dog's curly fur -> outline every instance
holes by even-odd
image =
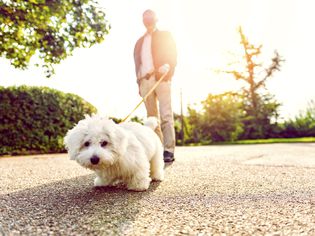
[[[64,140],[70,159],[75,160],[82,166],[94,170],[97,176],[94,182],[94,186],[113,186],[119,183],[125,185],[130,190],[141,191],[148,190],[151,180],[163,181],[164,175],[163,147],[160,140],[153,130],[157,127],[158,123],[156,117],[149,117],[144,126],[135,122],[128,122],[119,124],[115,124],[112,120],[97,115],[89,116],[79,122],[73,129],[69,130]]]

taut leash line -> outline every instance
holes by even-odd
[[[142,99],[130,113],[119,123],[121,123],[125,122],[131,115],[134,111],[136,111],[139,107],[147,98],[156,88],[161,82],[165,77],[167,75],[168,71],[161,76],[161,77],[154,85],[150,90]]]

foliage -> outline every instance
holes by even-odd
[[[60,152],[64,151],[63,142],[63,138],[68,130],[76,123],[83,118],[85,114],[91,114],[96,112],[95,108],[78,96],[71,94],[66,94],[59,91],[44,87],[32,87],[23,86],[19,87],[7,87],[9,88],[0,87],[0,155],[9,154],[40,153]]]
[[[123,119],[114,117],[110,117],[108,118],[112,120],[117,124],[121,123]]]
[[[215,95],[209,94],[206,100],[202,101],[202,111],[198,112],[194,109],[190,107],[189,110],[189,123],[193,132],[192,134],[192,138],[194,142],[198,141],[204,143],[227,141],[237,140],[239,136],[243,131],[243,126],[242,122],[243,112],[242,105],[243,107],[242,98],[238,94],[228,93],[223,94]]]
[[[143,119],[137,116],[132,117],[130,118],[130,122],[135,122],[139,123],[143,125],[144,121],[143,123]],[[111,119],[117,124],[121,123],[123,120],[123,118],[111,117],[108,118]]]
[[[201,112],[191,106],[189,106],[188,109],[188,116],[187,118],[188,122],[187,122],[190,128],[189,131],[189,139],[186,139],[186,142],[189,143],[198,143],[203,142],[201,141],[206,139],[202,137],[202,135],[201,128],[204,120]]]
[[[280,105],[274,98],[274,96],[267,94],[257,96],[256,101],[256,107],[253,111],[251,104],[246,101],[248,101],[245,97],[243,107],[245,115],[242,121],[245,128],[244,133],[240,137],[240,139],[248,139],[267,138],[272,137],[272,134],[276,126],[277,119],[279,115],[278,113],[278,109]]]
[[[144,124],[143,119],[137,116],[135,116],[131,118],[130,121],[135,122],[142,124]]]
[[[275,72],[280,70],[281,64],[284,61],[276,51],[274,56],[268,66],[264,66],[259,61],[261,54],[262,45],[256,46],[250,43],[245,36],[241,28],[239,30],[243,54],[237,69],[222,71],[232,75],[237,80],[245,82],[243,89],[236,94],[231,92],[225,94],[213,95],[209,94],[206,100],[201,103],[202,107],[201,111],[188,106],[188,127],[187,131],[188,135],[186,139],[187,143],[204,144],[208,144],[212,142],[233,142],[237,140],[277,138],[308,137],[315,137],[315,102],[311,101],[306,111],[303,112],[294,119],[282,123],[278,123],[278,112],[280,105],[270,93],[266,90],[266,81],[273,76]]]
[[[0,0],[0,56],[9,59],[14,67],[24,69],[28,67],[30,60],[34,55],[40,59],[42,67],[45,68],[46,75],[49,77],[54,73],[53,64],[58,64],[62,60],[71,55],[74,49],[78,47],[89,47],[96,43],[103,42],[105,35],[109,33],[110,26],[105,18],[105,14],[98,6],[97,2],[93,0],[17,0],[13,1],[9,0]]]
[[[244,54],[242,57],[240,68],[231,70],[224,71],[225,73],[232,74],[235,79],[245,82],[242,93],[244,97],[244,102],[245,106],[244,109],[246,113],[244,122],[245,130],[242,138],[265,138],[271,127],[271,119],[277,119],[278,115],[277,111],[280,105],[274,99],[266,90],[265,84],[267,80],[273,76],[275,72],[280,70],[281,64],[284,61],[276,50],[269,66],[265,67],[258,61],[261,54],[262,45],[256,46],[250,43],[244,34],[240,26],[239,31],[241,40],[240,44],[242,45]]]
[[[262,139],[258,139],[252,140],[254,139],[248,140],[241,140],[230,142],[225,142],[221,144],[264,144],[283,143],[306,143],[315,142],[315,137],[303,137],[301,138],[278,138]]]
[[[175,114],[174,115],[174,125],[175,131],[176,145],[180,145],[182,146],[186,144],[187,143],[192,143],[193,141],[191,140],[192,128],[189,123],[188,117],[183,115],[183,118],[181,115]]]
[[[305,111],[301,111],[299,115],[295,117],[295,118],[285,122],[282,126],[282,134],[281,132],[282,137],[289,137],[287,138],[296,137],[315,137],[315,101],[311,100],[308,105]]]
[[[309,102],[308,107],[293,119],[286,121],[282,123],[272,122],[272,117],[276,116],[275,113],[279,104],[273,101],[273,97],[269,97],[270,100],[260,102],[262,105],[260,115],[256,121],[263,125],[264,129],[257,133],[252,131],[256,128],[251,126],[254,122],[254,118],[248,115],[246,108],[247,105],[242,95],[231,93],[215,95],[209,94],[206,100],[202,101],[202,109],[198,110],[192,107],[188,107],[188,116],[184,117],[185,123],[185,144],[205,144],[216,143],[239,144],[264,143],[291,142],[314,142],[315,132],[315,100]],[[178,127],[176,130],[176,118],[175,121],[175,128],[178,139],[180,133]],[[256,137],[263,137],[263,139],[257,139]],[[249,133],[255,137],[249,136]],[[250,137],[248,140],[244,137]]]

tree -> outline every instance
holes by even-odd
[[[188,134],[188,138],[185,139],[187,143],[199,143],[203,141],[204,140],[202,132],[202,124],[203,120],[201,112],[199,112],[194,108],[190,106],[188,108],[188,115],[187,120],[189,121],[185,123],[187,123],[189,128],[187,133],[186,131],[185,134]]]
[[[243,88],[244,99],[245,104],[244,108],[247,114],[244,122],[246,129],[243,138],[262,138],[267,136],[271,120],[278,117],[277,111],[280,104],[275,101],[274,97],[267,92],[266,87],[266,81],[273,76],[275,72],[280,70],[281,64],[284,61],[276,50],[269,66],[265,67],[260,63],[257,62],[261,53],[262,45],[256,46],[250,43],[244,34],[240,26],[239,31],[241,40],[240,43],[243,49],[243,52],[241,68],[223,71],[226,73],[232,74],[235,79],[244,81],[245,85]]]
[[[189,114],[188,118],[190,124],[192,128],[192,136],[194,142],[208,143],[212,142],[233,141],[238,139],[239,135],[242,135],[243,130],[242,117],[243,119],[242,97],[235,93],[228,92],[228,93],[216,95],[209,94],[207,98],[202,102],[202,111],[198,112],[194,109],[190,107],[188,110]]]
[[[45,70],[47,77],[50,77],[54,72],[53,64],[58,64],[62,60],[71,55],[74,49],[78,47],[89,47],[104,40],[105,35],[109,33],[110,26],[105,18],[105,14],[100,8],[95,0],[13,0],[0,0],[0,56],[9,59],[12,65],[16,68],[27,69],[30,63],[30,59],[34,56],[40,59],[40,64]]]
[[[233,141],[237,140],[239,136],[243,131],[243,126],[242,121],[243,115],[242,102],[242,98],[237,94],[229,92],[224,94],[214,95],[209,94],[206,100],[203,101],[204,119],[205,120],[202,131],[206,134],[211,134],[211,140],[216,142],[221,141]]]
[[[315,137],[315,100],[311,100],[308,104],[305,110],[300,111],[300,113],[293,119],[291,119],[287,121],[282,124],[283,125],[282,136],[287,138],[287,137],[291,138],[292,137]]]
[[[187,143],[194,143],[192,129],[189,123],[188,117],[183,115],[184,114],[178,114],[174,113],[174,125],[176,141],[176,145],[181,146],[185,145]],[[189,106],[188,109],[190,109]],[[198,142],[198,141],[199,140],[195,141]]]

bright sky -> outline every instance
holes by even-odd
[[[89,49],[77,49],[72,57],[68,58],[56,67],[56,75],[50,79],[46,79],[41,68],[32,67],[25,71],[17,70],[10,66],[8,61],[0,58],[0,85],[6,86],[27,84],[32,85],[48,86],[66,92],[76,93],[97,107],[101,113],[105,113],[110,116],[124,118],[140,100],[134,71],[133,52],[135,42],[145,31],[142,21],[142,12],[149,8],[156,11],[159,19],[158,29],[171,31],[177,44],[178,54],[178,64],[173,81],[173,106],[175,112],[180,113],[180,90],[182,89],[184,106],[205,99],[208,93],[222,93],[239,87],[239,82],[228,76],[215,73],[215,69],[226,69],[226,65],[233,59],[228,52],[238,52],[240,48],[237,27],[241,25],[245,34],[251,43],[263,44],[263,52],[267,63],[272,56],[275,49],[279,52],[286,61],[281,70],[268,82],[267,87],[271,93],[276,95],[276,99],[283,104],[281,108],[281,115],[285,117],[292,117],[305,107],[310,100],[315,98],[314,88],[315,82],[314,62],[315,44],[314,24],[315,20],[313,0],[222,0],[218,1],[210,0],[114,0],[99,0],[105,11],[112,27],[110,33],[102,44],[96,45]],[[134,115],[145,117],[145,110],[143,105]]]

